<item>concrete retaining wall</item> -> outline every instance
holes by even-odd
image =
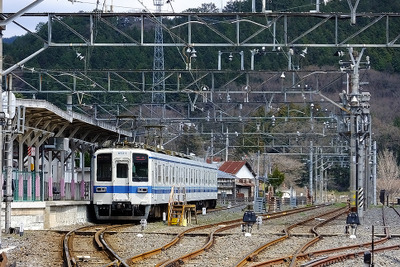
[[[11,207],[11,227],[23,227],[24,230],[43,230],[77,224],[82,224],[88,222],[88,212],[90,201],[48,201],[44,202],[12,202]],[[3,209],[1,213],[2,227],[4,227],[5,213],[5,206],[3,202]]]

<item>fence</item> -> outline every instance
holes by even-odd
[[[65,182],[62,178],[60,182],[53,182],[51,178],[49,179],[51,182],[51,187],[48,181],[43,179],[43,172],[14,171],[12,173],[12,181],[13,201],[17,202],[30,201],[63,200],[90,200],[90,182],[74,182],[76,181],[69,182]],[[1,182],[3,190],[3,197],[6,189],[6,181],[4,177],[6,177],[6,172],[3,172],[3,176]]]

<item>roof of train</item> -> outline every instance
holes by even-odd
[[[143,147],[121,146],[114,146],[112,147],[102,148],[97,150],[96,153],[103,152],[121,150],[125,150],[130,149],[135,151],[138,152],[147,154],[151,156],[156,156],[162,158],[168,158],[172,157],[178,160],[180,159],[182,160],[193,161],[198,162],[198,163],[203,165],[207,165],[208,167],[213,166],[217,169],[217,166],[214,165],[206,162],[204,159],[192,156],[187,155],[183,153],[166,150],[158,149],[153,147],[149,147],[143,148]]]

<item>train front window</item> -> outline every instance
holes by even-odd
[[[135,182],[147,182],[148,180],[148,155],[144,154],[138,154],[134,153],[132,156],[132,160],[133,164],[132,169],[132,181]]]
[[[128,164],[124,163],[117,163],[116,168],[117,166],[117,178],[128,178]]]
[[[97,171],[96,173],[97,181],[112,181],[112,158],[111,153],[107,153],[105,154],[98,154],[96,158]]]

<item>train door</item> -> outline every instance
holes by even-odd
[[[115,169],[116,169],[115,184],[115,189],[113,195],[113,201],[127,201],[129,200],[129,196],[130,190],[129,191],[130,183],[129,175],[130,171],[130,161],[125,159],[116,159],[115,164],[116,164]]]

